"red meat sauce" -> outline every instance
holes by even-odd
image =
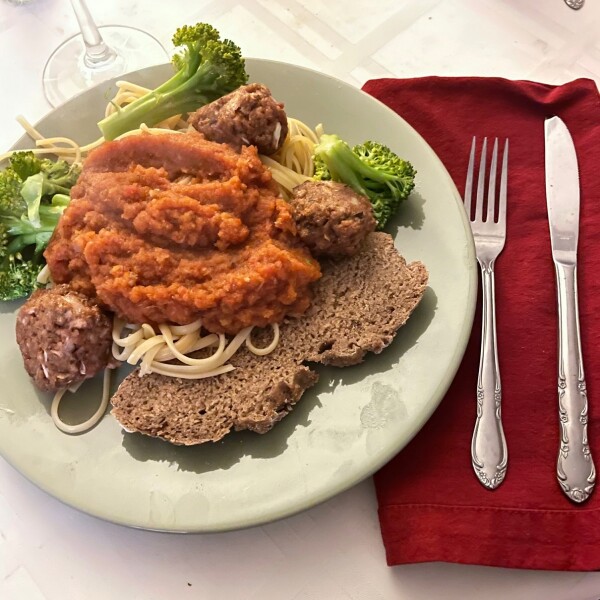
[[[298,240],[290,206],[281,198],[268,170],[262,165],[254,147],[244,147],[239,154],[224,144],[209,142],[195,132],[162,135],[138,134],[103,145],[88,156],[77,184],[72,190],[72,201],[62,217],[45,254],[53,280],[99,300],[101,304],[129,322],[186,324],[200,318],[207,330],[232,334],[249,325],[261,326],[280,321],[287,315],[302,314],[310,304],[310,284],[320,277],[319,265]]]

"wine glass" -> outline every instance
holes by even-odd
[[[43,72],[43,89],[47,100],[54,107],[77,94],[101,82],[141,68],[166,62],[169,58],[168,53],[156,38],[146,32],[130,26],[112,25],[97,27],[84,0],[70,0],[81,31],[61,44],[48,59]]]

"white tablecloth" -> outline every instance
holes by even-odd
[[[367,481],[324,504],[298,516],[250,530],[220,534],[180,536],[132,530],[97,520],[67,507],[37,489],[0,459],[0,600],[171,600],[189,599],[268,600],[496,599],[597,600],[600,596],[600,574],[536,572],[441,564],[387,568],[379,531],[372,481]],[[571,11],[561,0],[288,0],[128,0],[88,0],[98,24],[130,24],[149,31],[166,44],[177,26],[201,20],[211,22],[226,36],[238,42],[247,56],[272,58],[316,68],[357,85],[374,76],[493,75],[560,83],[582,75],[600,81],[600,1],[588,0],[580,12]],[[0,0],[0,148],[7,148],[21,133],[13,117],[21,112],[34,122],[50,109],[43,96],[40,81],[46,58],[64,38],[76,32],[76,23],[67,0],[35,0],[26,6],[14,7]]]

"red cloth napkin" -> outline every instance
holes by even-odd
[[[557,114],[569,127],[578,155],[581,183],[581,217],[579,244],[579,287],[582,342],[589,401],[589,437],[596,465],[600,472],[600,99],[594,82],[583,78],[561,86],[493,78],[430,78],[368,81],[363,89],[395,110],[423,136],[446,166],[462,195],[472,135],[510,138],[507,232],[506,245],[496,264],[496,285],[498,344],[503,392],[503,419],[509,452],[509,464],[505,481],[495,492],[486,491],[476,478],[470,463],[470,445],[475,413],[475,392],[479,355],[482,313],[478,312],[466,354],[455,379],[438,410],[411,443],[375,476],[383,540],[389,565],[434,561],[539,569],[570,570],[600,570],[600,478],[590,501],[577,507],[563,495],[554,477],[559,439],[557,388],[557,314],[554,275],[546,210],[544,167],[544,119]]]

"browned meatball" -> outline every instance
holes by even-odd
[[[107,366],[111,354],[112,336],[112,321],[96,303],[80,293],[71,290],[68,285],[59,285],[49,289],[35,291],[18,313],[16,325],[16,338],[22,354],[25,367],[37,387],[45,391],[55,391],[94,376]]]
[[[287,117],[282,105],[273,98],[269,89],[263,85],[255,83],[243,86],[209,104],[202,107],[188,117],[188,122],[208,140],[228,144],[239,151],[243,145],[255,145],[260,153],[268,155],[275,153],[282,145],[288,133]]]
[[[294,188],[290,202],[293,208],[293,214],[300,238],[315,256],[343,257],[356,254],[367,235],[375,230],[376,225],[371,204],[366,197],[356,193],[349,187],[341,183],[326,181],[308,181]]]

